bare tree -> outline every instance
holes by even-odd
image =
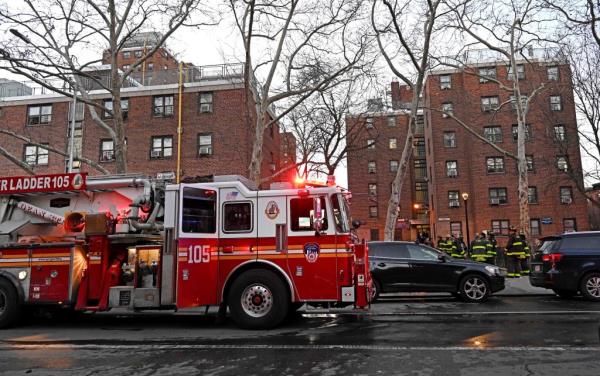
[[[377,42],[384,59],[394,75],[409,87],[412,92],[408,129],[404,147],[397,172],[392,183],[391,193],[388,203],[384,233],[385,240],[393,240],[403,182],[409,167],[409,163],[413,148],[413,142],[416,120],[421,105],[420,100],[426,75],[429,68],[430,48],[437,22],[445,15],[444,2],[440,0],[414,1],[383,1],[372,1],[371,16],[371,22],[377,38]]]
[[[508,83],[493,77],[481,77],[499,84],[500,89],[512,94],[512,105],[516,112],[517,128],[517,156],[504,150],[504,154],[516,159],[518,168],[519,227],[529,238],[530,228],[528,197],[528,183],[526,149],[527,116],[532,102],[545,87],[543,83],[535,87],[528,87],[529,91],[526,95],[519,77],[519,62],[535,58],[534,47],[552,42],[547,35],[542,35],[540,25],[546,21],[541,4],[534,0],[475,1],[471,0],[459,0],[449,5],[453,11],[453,26],[460,31],[466,40],[471,41],[466,46],[467,52],[460,54],[465,58],[462,63],[457,64],[461,59],[457,58],[452,62],[447,59],[443,62],[450,66],[466,68],[473,75],[480,75],[472,66],[474,62],[468,49],[477,46],[482,47],[499,58],[508,62],[510,79]],[[482,139],[497,149],[502,149],[484,138]],[[493,110],[498,110],[508,103],[503,103]],[[466,122],[460,121],[462,127],[467,127]]]
[[[0,68],[28,79],[53,92],[77,99],[87,105],[94,123],[106,132],[114,142],[116,173],[125,173],[127,169],[127,149],[121,104],[121,88],[130,85],[130,77],[148,58],[152,56],[177,29],[184,25],[194,25],[213,22],[207,2],[200,0],[109,0],[100,2],[96,0],[24,0],[22,4],[0,5],[0,30],[9,37],[0,40],[0,52],[2,56]],[[142,56],[136,59],[127,69],[121,70],[118,64],[120,50],[144,30],[157,31],[158,38],[145,48]],[[105,107],[103,103],[93,99],[90,94],[91,89],[107,91],[112,100],[112,108]],[[106,49],[105,61],[109,67],[97,66],[103,61],[95,57],[86,58],[90,50]],[[112,115],[109,121],[99,114],[105,112]]]
[[[245,83],[253,98],[247,103],[254,103],[255,123],[252,153],[249,168],[249,176],[251,180],[260,181],[264,131],[270,126],[277,123],[302,103],[316,93],[325,91],[334,85],[348,72],[359,67],[369,45],[368,34],[360,30],[361,21],[360,17],[363,6],[363,0],[312,0],[308,1],[290,0],[250,0],[246,1],[230,0],[230,6],[235,18],[237,27],[242,37],[245,54]],[[275,106],[279,112],[276,116],[269,110]],[[259,86],[255,77],[259,77],[262,82]]]

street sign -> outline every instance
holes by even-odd
[[[541,224],[548,225],[548,224],[552,224],[553,222],[551,217],[544,217],[546,218],[541,218]]]

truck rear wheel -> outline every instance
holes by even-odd
[[[289,310],[290,300],[286,287],[279,277],[272,272],[267,270],[251,270],[238,277],[233,283],[230,290],[228,298],[228,304],[233,321],[242,328],[249,329],[269,329],[274,327],[281,323],[285,318]]]
[[[17,318],[18,312],[18,299],[17,294],[13,286],[7,280],[0,278],[0,328],[4,328],[14,324]]]

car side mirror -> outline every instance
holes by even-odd
[[[352,221],[352,228],[356,230],[357,229],[361,226],[361,221],[356,219]]]
[[[441,254],[438,255],[438,260],[441,262],[446,262],[447,260],[445,255]]]

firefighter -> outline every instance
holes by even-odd
[[[445,240],[440,236],[438,236],[437,239],[437,249],[441,251],[446,252],[444,251],[445,245]]]
[[[451,243],[451,251],[450,255],[454,258],[464,258],[465,254],[465,250],[462,244],[461,238],[457,238],[453,235],[452,234]]]
[[[487,262],[491,264],[497,265],[497,242],[495,238],[495,235],[491,232],[487,232],[487,241],[486,245],[487,249],[488,260]]]
[[[446,237],[446,239],[442,241],[441,246],[442,247],[441,250],[446,253],[446,254],[451,255],[452,252],[453,242],[449,233]]]
[[[530,271],[530,265],[529,267],[531,252],[530,247],[526,240],[525,234],[521,233],[519,237],[521,241],[523,244],[523,255],[520,256],[520,263],[521,271],[522,275],[529,275]]]
[[[506,248],[506,252],[508,267],[508,271],[507,276],[509,277],[516,278],[521,277],[521,256],[524,255],[523,247],[523,243],[520,237],[518,237],[515,228],[511,228],[508,242]]]
[[[475,239],[471,242],[470,249],[470,254],[473,261],[483,262],[487,262],[487,248],[485,238],[483,232],[481,235],[476,232]]]

